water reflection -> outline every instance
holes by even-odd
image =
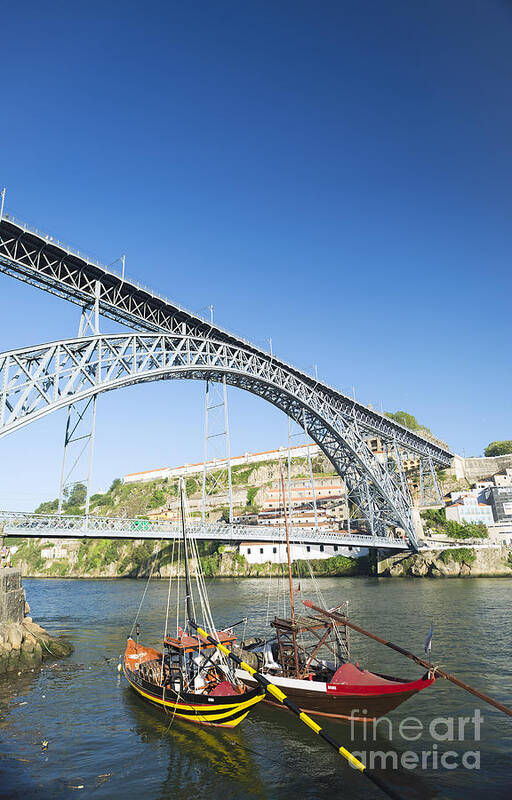
[[[127,688],[123,693],[123,700],[135,720],[135,731],[144,743],[164,743],[169,755],[169,761],[166,777],[162,783],[158,797],[164,800],[168,798],[189,798],[198,794],[211,782],[215,782],[216,792],[222,791],[224,797],[240,797],[249,793],[251,797],[266,797],[263,783],[260,778],[258,768],[251,756],[243,736],[237,729],[226,731],[191,724],[151,708]]]

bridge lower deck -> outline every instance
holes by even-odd
[[[182,537],[181,528],[179,523],[138,519],[126,519],[88,516],[50,515],[0,511],[0,525],[5,536],[45,538],[102,538],[125,539],[170,540]],[[286,537],[285,529],[274,526],[229,524],[220,522],[188,523],[187,528],[188,535],[196,539],[214,540],[226,542],[254,541],[283,542]],[[315,532],[290,529],[290,541],[294,543],[317,544],[330,544],[343,546],[410,550],[409,542],[400,537],[389,537],[373,536],[365,534],[319,530]]]

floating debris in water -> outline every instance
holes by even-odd
[[[46,750],[48,747],[49,742],[47,740],[43,740],[41,743],[41,748],[42,750]]]

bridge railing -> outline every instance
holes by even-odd
[[[4,213],[2,219],[13,224],[22,229],[27,233],[37,236],[49,244],[58,247],[71,256],[75,256],[85,262],[101,269],[104,273],[112,275],[132,287],[142,291],[165,304],[174,306],[177,310],[197,319],[204,324],[211,327],[212,323],[203,315],[184,306],[131,277],[128,280],[122,272],[112,268],[112,265],[107,265],[74,247],[39,229],[11,213]],[[270,356],[270,351],[266,348],[268,343],[248,340],[236,330],[230,330],[229,334],[236,337],[250,348],[255,346]]]
[[[61,241],[54,236],[42,231],[11,213],[4,212],[3,219],[16,225],[28,233],[31,233],[46,240],[49,244],[54,245],[79,258],[104,270],[109,271],[102,263],[68,244]],[[119,274],[117,277],[121,277]]]

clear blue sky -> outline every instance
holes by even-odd
[[[320,377],[378,408],[408,410],[460,453],[479,454],[490,440],[512,438],[511,320],[512,170],[512,5],[504,0],[284,2],[109,3],[7,3],[2,11],[0,183],[7,186],[7,209],[108,263],[126,251],[128,274],[197,311],[213,303],[218,322],[260,343],[272,336],[275,352],[311,372],[317,363]],[[201,459],[203,383],[163,382],[100,396],[94,486],[101,489],[124,472]],[[0,507],[30,508],[57,493],[64,415],[61,411],[2,441]],[[77,308],[0,275],[0,350],[76,334]],[[286,441],[286,420],[266,403],[232,390],[232,452],[276,447]]]

